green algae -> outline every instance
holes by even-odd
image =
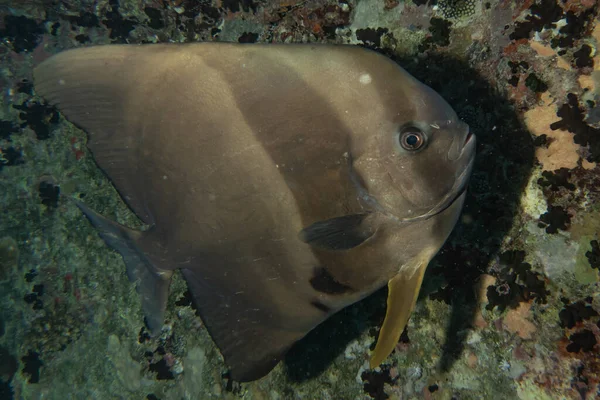
[[[588,259],[585,253],[592,250],[591,241],[597,237],[595,236],[582,236],[579,243],[579,248],[576,257],[576,262],[574,270],[575,277],[580,284],[585,285],[589,285],[597,282],[600,280],[598,270],[592,268]]]
[[[520,399],[550,400],[554,399],[554,397],[550,395],[545,391],[539,387],[537,383],[531,379],[528,379],[521,382],[517,385],[518,395]]]

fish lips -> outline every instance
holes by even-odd
[[[460,121],[451,128],[456,132],[456,134],[448,150],[447,157],[449,161],[457,161],[466,155],[467,158],[471,152],[473,152],[475,144],[475,135],[470,131],[469,126],[465,122]],[[450,126],[450,120],[446,125]]]
[[[465,138],[458,158],[456,163],[459,163],[458,170],[463,172],[458,176],[457,181],[460,185],[465,186],[471,174],[475,158],[476,150],[475,152],[476,144],[476,136],[471,132],[467,130],[467,134]]]
[[[460,149],[459,156],[456,161],[459,165],[457,170],[461,172],[456,179],[455,184],[450,192],[450,193],[455,195],[449,197],[453,200],[447,202],[443,208],[442,206],[436,214],[440,213],[450,206],[453,202],[465,192],[467,188],[469,179],[471,175],[475,159],[476,137],[473,133],[469,131],[467,126],[467,132],[464,139],[462,148]]]

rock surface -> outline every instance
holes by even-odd
[[[600,246],[600,8],[594,0],[405,0],[93,0],[0,0],[0,79],[3,88],[0,107],[0,399],[195,399],[199,398],[300,399],[507,399],[594,398],[599,397],[600,351]],[[464,213],[450,240],[430,265],[415,313],[394,353],[381,368],[369,371],[367,359],[385,313],[385,290],[337,314],[302,340],[273,372],[260,381],[241,385],[228,380],[222,359],[190,305],[182,279],[174,280],[167,315],[167,327],[160,338],[150,339],[143,325],[139,301],[127,279],[121,258],[107,248],[78,210],[58,194],[83,197],[99,211],[133,227],[137,222],[92,159],[85,146],[86,136],[35,95],[31,82],[32,68],[50,55],[67,48],[92,44],[209,41],[349,43],[382,51],[444,96],[478,136],[478,156]]]

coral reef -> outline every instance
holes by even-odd
[[[594,0],[411,0],[100,0],[0,0],[0,80],[4,88],[0,103],[0,399],[128,398],[149,399],[213,398],[399,399],[404,398],[460,399],[597,398],[600,394],[600,236],[600,7]],[[463,215],[453,234],[429,267],[414,315],[390,359],[375,371],[368,368],[368,357],[385,312],[385,289],[339,313],[318,327],[294,347],[282,364],[261,381],[243,384],[230,381],[219,354],[190,303],[181,277],[174,280],[163,335],[152,340],[145,330],[138,297],[127,280],[121,257],[107,248],[68,197],[79,197],[107,216],[131,226],[140,226],[86,150],[86,137],[32,91],[32,68],[50,55],[67,48],[98,44],[209,41],[334,43],[364,46],[387,55],[446,98],[478,136],[478,155]]]

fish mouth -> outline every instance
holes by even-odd
[[[447,155],[448,160],[454,162],[458,162],[463,156],[465,149],[469,148],[472,141],[474,140],[475,136],[471,131],[468,125],[464,122],[460,121],[455,128],[455,132],[460,132],[453,140],[448,150]]]
[[[463,150],[464,152],[464,148],[474,137],[474,135],[470,130],[467,135],[463,144]]]

